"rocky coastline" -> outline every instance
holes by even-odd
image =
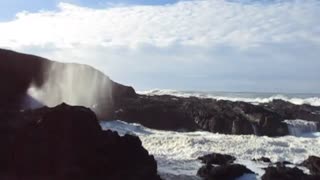
[[[312,122],[317,125],[316,130],[320,131],[320,107],[303,104],[297,105],[281,100],[256,105],[244,102],[239,102],[191,97],[179,97],[167,95],[156,95],[152,96],[137,94],[133,88],[115,82],[101,72],[87,65],[59,63],[35,56],[0,49],[0,80],[3,85],[0,89],[0,142],[2,146],[0,153],[0,179],[9,180],[52,180],[56,179],[65,180],[107,179],[118,180],[126,179],[139,180],[157,180],[161,179],[157,172],[157,164],[154,158],[143,146],[139,138],[132,135],[119,136],[117,132],[101,129],[99,121],[120,120],[130,123],[138,123],[147,127],[160,130],[183,131],[195,131],[200,130],[215,133],[243,135],[253,134],[259,136],[284,136],[289,134],[288,124],[284,120],[293,119],[301,119]],[[205,164],[197,174],[204,179],[233,179],[242,175],[253,172],[242,165],[233,163],[236,157],[219,154],[213,154],[198,158]],[[311,156],[301,164],[311,170],[309,175],[296,168],[286,167],[283,162],[267,168],[263,180],[275,179],[275,177],[309,179],[319,178],[319,157]],[[272,163],[266,158],[261,158],[265,162]],[[78,75],[82,73],[86,76]]]

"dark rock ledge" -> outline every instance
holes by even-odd
[[[265,180],[320,180],[320,157],[314,156],[310,156],[300,164],[295,165],[287,161],[272,163],[270,159],[266,157],[262,157],[257,159],[251,159],[254,161],[260,161],[265,163],[269,163],[268,167],[264,168],[265,172],[260,179]],[[230,155],[215,153],[210,153],[212,154],[205,155],[198,158],[200,160],[205,164],[198,170],[197,175],[205,180],[234,180],[245,174],[256,174],[241,164],[232,164],[237,159]],[[307,174],[297,167],[303,166],[310,170],[310,174]],[[286,167],[287,163],[295,167]]]
[[[255,173],[243,165],[239,164],[233,164],[233,163],[236,159],[235,157],[228,155],[216,153],[212,153],[198,158],[198,160],[200,160],[206,165],[204,165],[198,170],[197,175],[203,179],[206,180],[233,180],[245,174],[253,174]]]
[[[0,179],[7,180],[102,180],[110,179],[111,180],[161,180],[157,173],[157,164],[153,156],[148,154],[148,151],[142,147],[140,139],[134,136],[128,135],[121,137],[115,132],[102,130],[94,113],[89,109],[77,106],[73,107],[65,104],[52,108],[45,107],[37,110],[29,111],[1,111],[0,114]]]
[[[199,130],[203,130],[216,133],[233,134],[251,134],[271,136],[281,136],[289,134],[287,124],[283,121],[286,119],[301,119],[318,122],[318,129],[320,129],[320,107],[305,105],[297,105],[281,100],[275,100],[269,103],[257,105],[243,102],[234,102],[223,100],[205,99],[201,99],[194,97],[185,98],[165,95],[161,96],[149,96],[136,94],[133,88],[128,86],[122,85],[113,81],[107,76],[98,70],[87,65],[70,63],[60,63],[36,56],[0,49],[0,81],[2,85],[0,89],[0,109],[20,110],[22,108],[31,108],[25,102],[28,96],[28,91],[30,87],[37,88],[41,95],[36,104],[42,104],[46,106],[58,105],[63,102],[67,102],[77,105],[88,107],[92,109],[100,120],[122,120],[128,122],[132,122],[139,123],[150,128],[165,130],[185,130],[190,131]],[[28,101],[33,98],[29,97]]]

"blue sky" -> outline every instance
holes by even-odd
[[[0,47],[38,55],[51,59],[64,62],[73,62],[89,64],[104,72],[116,81],[132,86],[139,90],[145,90],[157,88],[166,89],[216,91],[301,92],[320,93],[320,17],[320,0],[197,0],[177,1],[169,0],[149,1],[143,0],[129,1],[67,0],[63,1],[45,0],[11,0],[9,1],[0,1]]]
[[[175,0],[63,0],[27,0],[29,1],[23,0],[1,0],[0,3],[0,22],[2,19],[2,21],[14,18],[16,13],[23,11],[36,12],[40,10],[54,10],[60,2],[63,2],[75,4],[81,6],[89,7],[94,8],[103,8],[111,4],[124,4],[137,5],[141,4],[148,5],[158,5],[171,3],[175,3],[177,1]]]

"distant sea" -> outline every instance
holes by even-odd
[[[172,95],[182,97],[190,97],[192,96],[200,98],[210,98],[220,100],[241,101],[256,104],[269,102],[275,99],[279,99],[300,105],[303,104],[309,104],[315,106],[320,106],[320,93],[271,93],[249,92],[229,92],[207,91],[183,91],[163,89],[152,89],[154,90],[142,91],[138,91],[139,94],[152,95]]]

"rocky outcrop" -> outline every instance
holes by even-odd
[[[233,163],[236,159],[236,158],[230,155],[216,153],[212,153],[199,157],[198,160],[200,160],[205,165],[200,168],[197,173],[197,177],[198,176],[205,180],[211,180],[220,179],[229,180],[233,180],[245,174],[255,174],[251,170],[242,165],[238,164],[233,164]]]
[[[229,164],[218,166],[213,166],[208,164],[206,165],[205,165],[198,170],[197,175],[205,180],[233,180],[245,174],[255,174],[251,170],[242,165],[238,164]]]
[[[304,173],[303,171],[296,167],[292,168],[284,166],[278,166],[274,167],[270,166],[269,167],[265,169],[265,173],[264,174],[261,178],[263,180],[318,180],[320,177],[320,176],[309,175]]]
[[[316,121],[320,122],[320,107],[315,107],[307,105],[294,105],[288,102],[276,100],[270,103],[258,105],[242,102],[233,102],[224,100],[202,99],[191,97],[187,98],[170,96],[166,95],[160,96],[148,96],[136,94],[133,88],[119,84],[113,81],[101,72],[87,65],[54,62],[40,57],[18,53],[11,51],[0,49],[0,82],[4,83],[0,91],[0,109],[5,109],[18,110],[35,107],[46,106],[52,107],[63,102],[73,105],[81,105],[92,109],[96,114],[100,120],[122,120],[128,122],[132,122],[139,123],[150,128],[165,130],[184,130],[188,131],[203,130],[216,133],[233,134],[251,134],[273,136],[280,136],[289,134],[288,125],[283,121],[286,119],[302,119]]]
[[[19,180],[17,179],[32,180],[53,180],[57,179],[62,180],[85,180],[89,179],[96,180],[103,180],[107,179],[120,180],[130,179],[137,180],[159,180],[160,178],[157,174],[157,164],[153,157],[142,147],[141,142],[138,137],[127,135],[121,137],[115,132],[102,130],[94,113],[89,109],[82,107],[75,107],[63,104],[53,108],[49,108],[45,107],[37,110],[27,111],[1,111],[0,114],[0,140],[1,144],[0,155],[0,179]]]
[[[41,87],[45,80],[44,74],[45,72],[45,68],[50,61],[44,61],[42,58],[30,55],[26,55],[17,53],[10,51],[0,49],[0,80],[1,84],[0,93],[0,108],[16,108],[20,104],[23,99],[24,95],[32,83],[36,87]]]
[[[279,101],[284,105],[279,106],[276,100],[269,104],[255,105],[244,102],[233,102],[225,100],[201,99],[194,97],[177,97],[168,95],[154,96],[139,95],[134,98],[124,98],[114,104],[116,110],[110,119],[118,119],[130,122],[139,123],[150,128],[169,130],[177,130],[182,129],[191,131],[199,129],[216,133],[233,134],[251,134],[273,136],[281,136],[289,134],[288,125],[284,120],[292,118],[306,118],[306,120],[320,122],[320,114],[315,113],[320,107],[316,107],[307,105],[294,105],[288,102]],[[294,109],[299,108],[301,111],[289,111],[290,107]]]
[[[306,167],[310,170],[310,173],[314,175],[319,175],[320,177],[320,157],[314,156],[309,156],[307,160],[306,158],[305,162],[304,160],[301,165],[302,165]]]
[[[106,119],[114,110],[112,104],[122,98],[132,97],[137,96],[133,88],[119,84],[115,82],[98,70],[87,65],[71,63],[61,63],[52,61],[39,57],[31,55],[23,54],[11,51],[0,49],[0,82],[2,83],[0,91],[0,108],[13,109],[24,109],[33,108],[35,100],[41,104],[52,107],[64,102],[74,105],[79,105],[89,107],[97,114],[99,119]]]
[[[282,118],[283,119],[300,119],[312,121],[320,121],[320,106],[312,106],[307,104],[297,105],[291,103],[283,100],[277,99],[279,100],[273,100],[273,101],[269,103],[261,104],[263,107],[279,114]]]
[[[279,114],[262,107],[243,102],[219,101],[211,99],[201,99],[193,97],[187,98],[177,97],[165,95],[166,96],[148,96],[140,95],[136,98],[126,98],[116,102],[115,107],[116,110],[112,119],[118,119],[126,121],[139,123],[148,127],[157,129],[174,130],[180,129],[191,130],[199,129],[214,132],[228,134],[252,134],[274,136],[279,136],[288,134],[288,130],[287,125],[283,122]]]
[[[236,158],[230,155],[228,155],[217,153],[213,153],[205,155],[197,158],[199,159],[197,160],[201,160],[202,163],[207,164],[212,164],[221,165],[233,163],[236,159]]]

